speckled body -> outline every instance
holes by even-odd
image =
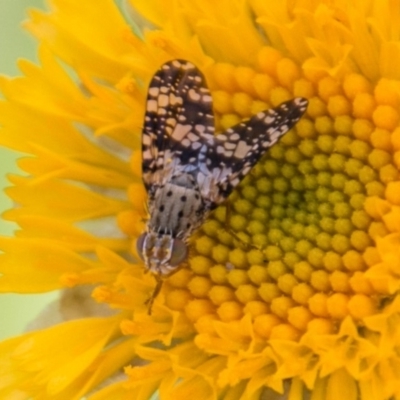
[[[149,195],[148,206],[150,216],[145,232],[138,238],[137,249],[148,270],[155,274],[160,288],[161,277],[167,276],[176,270],[187,256],[187,241],[194,230],[200,226],[211,210],[221,204],[267,150],[300,119],[307,107],[307,101],[299,97],[283,103],[275,108],[261,112],[216,136],[212,106],[212,99],[204,78],[200,71],[192,63],[181,60],[173,60],[162,65],[151,81],[148,93],[142,140],[142,157],[143,180]]]

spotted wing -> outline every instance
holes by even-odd
[[[263,155],[269,147],[276,143],[278,139],[294,126],[306,110],[308,103],[306,99],[300,98],[295,98],[272,109],[258,113],[247,121],[240,123],[221,134],[217,135],[207,147],[206,161],[207,169],[199,172],[198,181],[203,197],[210,201],[210,208],[213,208],[224,201],[244,177]]]
[[[159,185],[163,185],[172,175],[180,170],[190,171],[196,170],[200,149],[206,140],[212,138],[214,134],[214,118],[212,110],[212,100],[204,78],[200,71],[191,62],[180,60],[173,60],[162,65],[151,81],[148,92],[144,125],[142,136],[142,165],[143,179],[147,190],[150,191]]]

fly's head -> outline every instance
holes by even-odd
[[[185,242],[179,238],[175,238],[170,234],[159,233],[150,230],[140,235],[137,241],[137,252],[144,262],[148,270],[159,278],[167,277],[178,270],[180,264],[187,258],[187,246]]]

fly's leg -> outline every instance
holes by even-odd
[[[163,282],[162,278],[158,275],[154,275],[156,280],[156,285],[154,290],[151,296],[146,302],[146,304],[148,308],[148,315],[151,315],[152,309],[152,308],[154,301],[160,292],[162,287]]]

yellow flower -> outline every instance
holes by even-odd
[[[238,1],[126,1],[126,19],[111,0],[93,2],[52,0],[50,14],[32,10],[26,26],[40,41],[40,67],[21,60],[22,78],[0,78],[4,100],[0,104],[1,144],[26,154],[18,163],[24,174],[10,177],[8,193],[17,206],[3,215],[21,227],[14,238],[0,238],[0,292],[31,293],[91,284],[93,298],[117,311],[113,316],[76,319],[0,343],[0,398],[19,399],[147,399],[157,392],[161,398],[232,399],[287,398],[321,400],[386,400],[400,398],[400,337],[398,330],[400,315],[400,124],[400,5],[398,1]],[[218,132],[259,111],[300,95],[310,100],[306,116],[276,144],[231,195],[226,205],[218,208],[191,240],[189,259],[177,273],[168,278],[154,304],[152,316],[148,315],[146,303],[156,284],[137,257],[134,243],[144,228],[146,194],[141,181],[140,144],[147,85],[161,63],[177,58],[190,60],[204,72],[212,93]],[[117,374],[124,367],[124,380]]]

